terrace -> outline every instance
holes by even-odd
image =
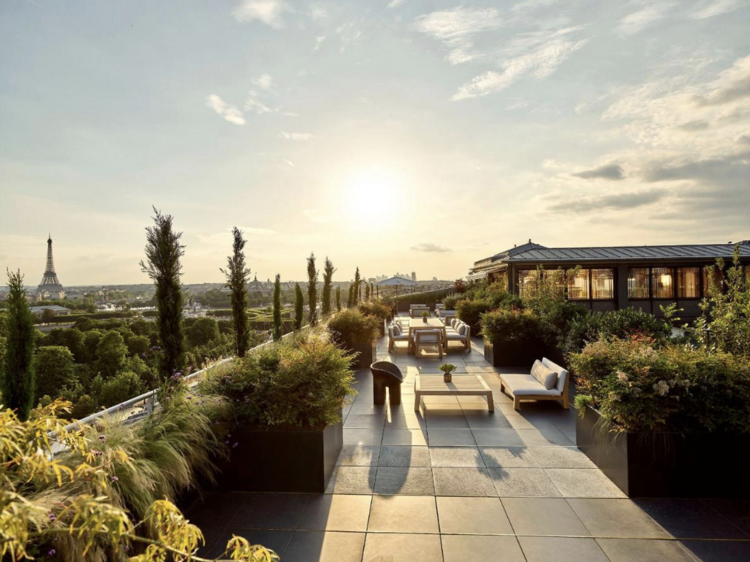
[[[557,402],[525,403],[515,412],[510,399],[500,392],[499,374],[510,370],[491,367],[484,359],[481,339],[473,337],[471,354],[454,347],[444,360],[458,366],[455,375],[480,373],[493,391],[496,412],[489,414],[483,397],[426,397],[418,414],[413,407],[414,378],[418,374],[437,374],[441,362],[435,354],[409,355],[402,347],[389,354],[387,337],[377,340],[377,359],[393,360],[405,374],[402,406],[374,406],[370,371],[356,371],[358,395],[344,410],[344,447],[326,494],[211,493],[187,510],[187,516],[204,531],[207,543],[202,555],[219,556],[232,533],[275,550],[284,561],[451,562],[484,560],[540,562],[746,561],[750,559],[750,502],[737,500],[683,499],[630,500],[576,448],[575,409],[563,410]]]

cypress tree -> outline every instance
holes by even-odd
[[[34,332],[33,319],[26,300],[26,292],[23,286],[23,277],[19,271],[12,273],[7,269],[9,294],[7,301],[6,332],[5,354],[3,363],[2,392],[2,401],[5,407],[15,411],[20,420],[26,421],[33,406],[35,387],[35,375],[33,366],[34,344]]]
[[[310,256],[307,260],[308,284],[308,295],[309,317],[309,322],[310,326],[315,326],[317,323],[317,289],[318,273],[316,269],[314,252]]]
[[[335,271],[336,271],[331,261],[326,257],[324,269],[323,280],[322,309],[322,315],[326,318],[331,312],[331,305],[332,277]]]
[[[360,298],[361,280],[358,266],[356,269],[354,283],[353,302],[353,306],[356,306],[358,303]]]
[[[341,311],[342,307],[341,302],[341,290],[340,286],[336,286],[336,303],[337,311]]]
[[[354,298],[354,284],[351,284],[349,287],[348,293],[347,308],[351,308],[353,306]]]
[[[274,324],[273,333],[273,340],[277,341],[281,339],[282,335],[281,306],[281,295],[280,274],[276,274],[274,285],[273,302],[273,320]]]
[[[181,258],[184,254],[184,246],[180,244],[182,233],[173,231],[173,216],[163,215],[155,207],[154,226],[147,228],[147,244],[145,250],[147,262],[140,261],[141,268],[154,282],[156,287],[157,323],[159,338],[162,349],[159,372],[164,380],[179,371],[183,371],[185,363],[185,348],[183,318],[183,296],[180,283],[180,278],[182,273]]]
[[[368,301],[370,300],[370,288],[369,284],[365,283],[365,300]]]
[[[236,352],[239,357],[244,357],[248,348],[249,338],[249,323],[247,309],[248,304],[247,287],[250,271],[246,266],[244,251],[246,241],[242,235],[242,231],[235,226],[232,231],[233,237],[233,254],[227,258],[227,270],[221,270],[226,278],[226,286],[231,290],[231,297],[233,325],[236,343]]]
[[[295,330],[301,329],[303,321],[304,305],[304,297],[299,283],[295,283]]]

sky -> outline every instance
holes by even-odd
[[[415,271],[420,279],[464,277],[474,261],[530,240],[550,247],[725,242],[750,238],[750,0],[641,1],[527,0],[508,1],[378,0],[305,1],[301,0],[1,0],[0,5],[0,268],[21,269],[32,287],[42,279],[48,232],[53,235],[57,273],[63,285],[147,283],[139,265],[154,207],[172,216],[185,244],[184,282],[218,282],[231,246],[230,229],[236,225],[245,231],[249,267],[260,278],[304,279],[309,252],[334,261],[338,281],[351,279],[357,265],[365,276]]]

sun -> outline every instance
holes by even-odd
[[[389,221],[397,211],[398,200],[397,195],[400,187],[397,179],[392,173],[382,170],[368,170],[354,174],[345,184],[345,208],[348,215],[357,220],[377,220],[382,224]]]

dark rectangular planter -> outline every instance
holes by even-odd
[[[358,353],[357,357],[352,367],[354,369],[360,369],[369,368],[374,361],[375,354],[374,345],[374,341],[369,341],[371,342],[355,344],[352,351]]]
[[[543,359],[545,348],[543,344],[537,341],[517,342],[492,342],[485,338],[484,341],[484,357],[490,364],[497,367],[504,366],[521,366],[530,369],[536,359]]]
[[[319,431],[262,431],[236,427],[229,438],[230,445],[237,443],[231,450],[231,459],[218,461],[221,472],[217,478],[219,489],[229,491],[324,493],[332,474],[343,444],[343,421]]]
[[[750,481],[746,472],[750,457],[750,436],[724,433],[694,433],[690,434],[647,432],[615,432],[613,424],[602,418],[599,412],[587,406],[582,417],[578,414],[576,425],[578,447],[629,497],[750,497]]]

